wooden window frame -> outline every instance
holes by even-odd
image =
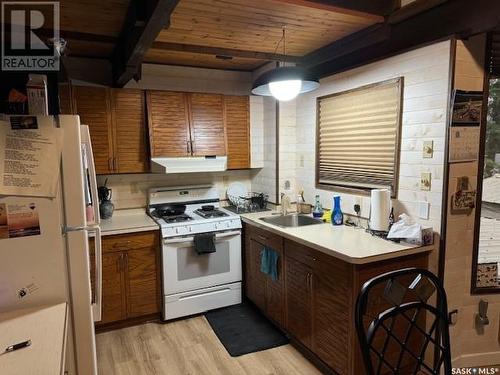
[[[492,53],[492,32],[487,34],[484,71],[483,90],[483,102],[481,118],[479,147],[478,158],[477,162],[478,166],[476,190],[476,198],[474,228],[473,250],[471,268],[471,282],[470,291],[471,295],[500,294],[500,286],[495,286],[481,287],[477,285],[477,277],[479,254],[480,235],[481,225],[481,218],[484,172],[486,141],[487,119],[489,94],[490,90],[490,79],[500,79],[500,77],[492,74],[489,69],[489,63]]]
[[[399,183],[399,177],[401,146],[401,135],[403,108],[404,77],[400,76],[386,80],[327,95],[321,96],[316,98],[316,133],[315,156],[315,185],[317,189],[347,193],[352,194],[369,196],[372,189],[377,187],[358,188],[340,184],[330,184],[320,183],[319,178],[319,160],[320,130],[320,104],[321,100],[354,92],[368,89],[383,85],[394,83],[398,83],[398,96],[399,98],[397,110],[397,115],[396,134],[394,156],[394,172],[393,189],[391,192],[391,198],[397,198]]]

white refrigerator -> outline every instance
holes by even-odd
[[[80,124],[79,116],[63,115],[57,117],[45,116],[36,116],[39,125],[60,127],[63,133],[62,152],[60,170],[53,170],[59,177],[56,198],[26,197],[0,195],[0,206],[7,207],[26,204],[37,208],[39,227],[39,234],[22,237],[0,239],[0,312],[64,302],[68,303],[69,309],[67,348],[65,362],[65,368],[69,375],[97,375],[96,349],[94,327],[94,321],[100,320],[101,308],[101,245],[96,178],[88,127]],[[92,291],[91,284],[89,238],[94,237],[95,246],[94,287]],[[0,121],[0,126],[9,126],[7,121]]]

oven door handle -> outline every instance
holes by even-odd
[[[163,243],[166,244],[188,243],[195,241],[194,240],[194,236],[189,236],[191,237],[174,238],[170,239],[164,239]],[[216,233],[216,239],[220,239],[234,236],[241,235],[241,231],[230,231],[228,232]]]

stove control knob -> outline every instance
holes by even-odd
[[[192,228],[190,225],[188,228],[189,233],[190,232],[192,232]]]
[[[179,234],[179,228],[176,228],[175,232],[176,230],[176,234]]]

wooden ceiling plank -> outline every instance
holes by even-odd
[[[236,57],[231,59],[219,59],[212,55],[197,54],[186,52],[171,51],[165,50],[150,49],[145,57],[144,62],[151,63],[155,63],[171,65],[218,69],[245,71],[251,71],[267,63],[267,60],[259,60]]]
[[[146,52],[151,46],[161,30],[169,26],[171,14],[180,0],[131,0],[126,19],[121,33],[113,54],[113,81],[116,86],[122,87],[138,73],[142,61]]]
[[[384,16],[389,15],[396,7],[396,2],[391,0],[375,1],[351,0],[277,0],[279,1],[297,5],[329,11],[337,13],[362,17],[378,22],[384,22]]]
[[[287,30],[286,47],[286,54],[299,57],[330,43],[335,40],[343,37],[373,24],[373,20],[354,16],[322,11],[318,9],[283,3],[279,0],[261,0],[251,3],[246,0],[182,0],[172,15],[170,27],[159,34],[157,41],[170,43],[203,46],[216,48],[241,49],[255,52],[272,53],[276,52],[276,47],[282,36],[282,28],[285,24]]]
[[[264,52],[252,51],[245,50],[224,48],[195,45],[191,45],[178,43],[158,42],[154,42],[151,49],[157,49],[167,51],[171,51],[186,52],[209,55],[217,56],[238,57],[250,59],[277,61],[284,61],[300,63],[301,59],[296,57]]]

